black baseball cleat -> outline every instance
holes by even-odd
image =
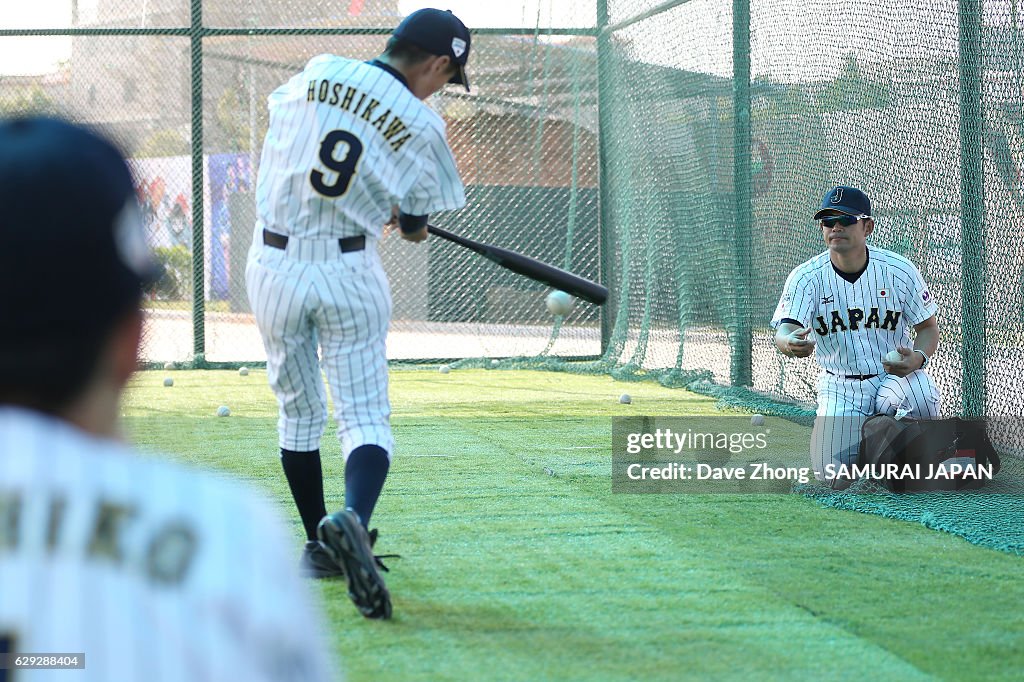
[[[334,561],[326,549],[317,541],[307,541],[302,554],[299,565],[300,573],[303,577],[318,579],[344,576],[344,571],[341,565]]]
[[[343,568],[348,584],[349,596],[363,616],[373,619],[387,619],[391,617],[392,609],[389,593],[378,569],[380,563],[373,553],[370,537],[354,510],[346,509],[324,517],[319,524],[317,533],[322,545],[333,560]]]

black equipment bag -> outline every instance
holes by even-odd
[[[991,466],[991,476],[1000,470],[1000,459],[989,439],[984,421],[955,418],[932,420],[897,419],[888,415],[877,415],[867,419],[862,427],[862,436],[857,463],[858,467],[871,466],[874,472],[893,471],[889,465],[896,465],[901,473],[907,464],[920,473],[920,477],[879,476],[879,480],[892,492],[907,492],[974,489],[982,487],[988,478],[987,467]],[[937,471],[951,472],[954,464],[971,462],[971,468],[954,477],[936,476]]]

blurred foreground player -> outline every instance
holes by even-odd
[[[330,658],[319,641],[320,621],[286,552],[285,532],[268,504],[240,486],[157,459],[141,457],[116,439],[121,396],[136,366],[143,321],[140,305],[143,289],[160,275],[146,245],[129,171],[120,153],[108,142],[85,129],[51,118],[0,119],[0,379],[0,653],[84,653],[84,671],[0,669],[0,682],[35,680],[334,680]]]

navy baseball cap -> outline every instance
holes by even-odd
[[[466,69],[471,43],[470,33],[464,24],[449,10],[442,10],[430,8],[425,8],[416,11],[407,16],[394,31],[394,36],[412,43],[431,54],[450,57],[457,66],[457,72],[448,82],[463,85],[468,93],[470,89]]]
[[[28,117],[0,120],[0,292],[0,324],[3,330],[0,346],[24,347],[55,332],[73,336],[102,332],[140,302],[143,290],[157,281],[163,272],[147,246],[132,177],[123,156],[112,143],[81,126],[54,118]]]
[[[812,219],[817,220],[831,212],[835,212],[855,216],[871,216],[871,204],[869,198],[860,189],[849,186],[838,186],[829,190],[823,197],[820,208]]]

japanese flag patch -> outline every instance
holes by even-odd
[[[881,298],[887,298],[889,295],[889,290],[887,289],[880,289],[878,292],[878,297]]]

